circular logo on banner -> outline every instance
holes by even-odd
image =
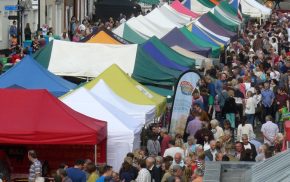
[[[191,95],[194,89],[191,83],[187,81],[182,81],[180,84],[182,94],[187,95]]]

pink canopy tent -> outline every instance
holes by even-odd
[[[193,12],[185,7],[179,0],[174,0],[176,1],[172,2],[171,7],[177,11],[181,13],[189,16],[195,19],[200,16],[198,13]]]

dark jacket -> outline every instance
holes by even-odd
[[[150,174],[151,174],[151,178],[152,180],[150,181],[153,181],[153,178],[155,182],[161,182],[162,176],[161,177],[162,172],[161,168],[157,168],[155,165],[152,169],[153,170],[149,170]]]
[[[225,100],[225,104],[223,108],[223,114],[230,113],[236,113],[237,111],[235,100],[233,97],[229,97]]]
[[[215,156],[213,156],[210,150],[211,149],[209,149],[205,151],[205,157],[209,159],[210,161],[214,161],[213,160]]]
[[[198,130],[195,135],[194,137],[195,137],[197,141],[196,142],[196,143],[202,145],[203,147],[204,143],[204,136],[208,136],[209,140],[207,141],[210,141],[214,139],[213,133],[208,129],[207,128],[203,128],[199,130]]]
[[[246,161],[255,161],[255,159],[257,155],[257,153],[255,145],[249,142],[249,143],[251,146],[251,153],[247,155],[246,149],[244,147],[244,143],[243,145],[243,149],[245,152],[245,157],[247,157],[243,159]]]
[[[136,171],[136,168],[132,166],[127,170],[123,170],[125,169],[121,168],[119,173],[120,179],[126,181],[124,182],[129,182],[136,179],[138,174],[138,171]]]

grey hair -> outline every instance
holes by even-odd
[[[162,132],[166,134],[168,134],[168,132],[167,128],[162,128],[161,131]]]
[[[153,157],[149,157],[145,160],[153,163],[155,163],[155,159]]]
[[[182,170],[182,167],[179,165],[174,165],[172,168],[173,172],[177,172],[178,170]]]
[[[197,144],[196,147],[196,149],[200,148],[203,149],[203,146],[199,144]]]
[[[219,121],[215,119],[214,119],[210,121],[210,124],[216,126],[220,125],[219,124]]]
[[[156,158],[155,156],[156,163],[157,161],[162,162],[163,160],[163,158],[161,156],[157,156]]]
[[[242,138],[245,138],[249,139],[248,135],[246,134],[242,134]]]
[[[265,118],[266,121],[272,121],[273,119],[271,115],[267,115]]]
[[[195,140],[194,136],[190,136],[192,135],[188,136],[187,141],[192,140],[194,143],[195,141]]]

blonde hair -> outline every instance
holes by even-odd
[[[234,91],[230,89],[229,91],[228,89],[228,94],[230,97],[234,97]]]
[[[279,142],[283,141],[284,137],[282,133],[278,133],[276,134],[276,138]]]

